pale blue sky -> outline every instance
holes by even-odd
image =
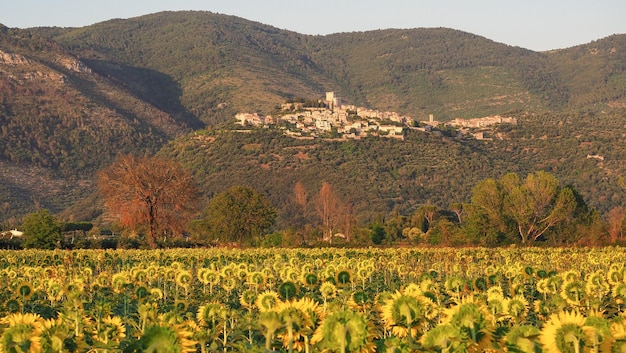
[[[80,27],[115,18],[129,18],[162,11],[191,10],[202,10],[232,15],[305,34],[323,34],[393,28],[447,27],[461,30],[486,37],[495,41],[539,51],[564,48],[586,43],[614,34],[626,34],[626,0],[514,0],[306,0],[104,0],[1,0],[0,5],[0,22],[6,26],[22,28],[45,26]]]

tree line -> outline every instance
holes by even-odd
[[[114,219],[113,225],[120,238],[115,246],[152,248],[174,246],[310,246],[330,245],[353,246],[376,245],[471,246],[499,246],[512,244],[533,245],[598,245],[622,243],[626,212],[617,207],[603,220],[597,211],[589,207],[574,187],[562,184],[554,175],[545,171],[537,171],[522,177],[515,173],[482,180],[473,187],[470,203],[451,203],[446,209],[430,204],[419,205],[410,215],[394,211],[366,223],[359,220],[347,198],[337,193],[331,183],[324,181],[320,189],[312,192],[299,181],[294,184],[288,207],[293,223],[288,229],[276,229],[277,209],[264,193],[244,185],[232,186],[212,196],[203,208],[192,173],[173,160],[157,157],[122,155],[99,173],[98,184],[107,217]],[[76,238],[97,237],[102,230],[89,223],[60,222],[44,208],[24,217],[22,247],[50,249],[75,245]],[[65,238],[71,234],[71,243]]]

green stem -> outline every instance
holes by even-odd
[[[289,343],[288,345],[289,353],[293,353],[293,325],[291,324],[287,327],[288,333],[288,337]]]

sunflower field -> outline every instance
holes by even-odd
[[[620,248],[511,248],[500,249],[471,248],[453,249],[396,248],[392,249],[225,249],[0,251],[0,351],[6,352],[377,352],[626,352],[626,253]]]

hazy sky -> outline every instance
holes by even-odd
[[[80,27],[115,18],[129,18],[162,11],[201,10],[232,15],[305,34],[322,34],[394,28],[448,27],[480,35],[498,42],[539,51],[563,48],[586,43],[614,34],[626,34],[626,1],[621,0],[459,0],[234,0],[19,0],[0,0],[0,22],[6,26],[22,28],[45,26]]]

